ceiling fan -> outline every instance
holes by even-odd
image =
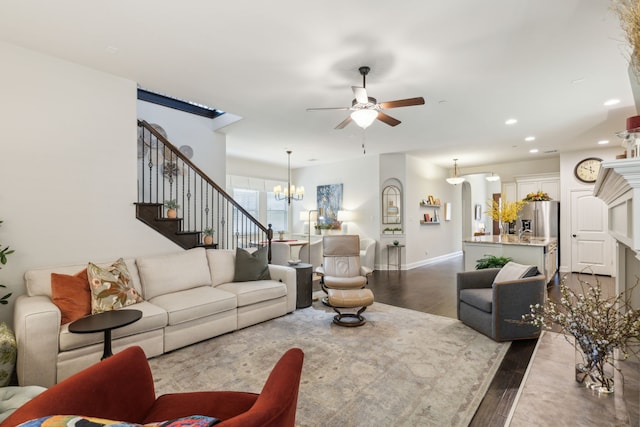
[[[352,112],[347,118],[337,125],[335,129],[342,129],[348,125],[351,121],[355,121],[357,125],[365,129],[377,119],[385,123],[390,126],[396,126],[402,122],[382,112],[386,109],[418,105],[422,105],[426,102],[423,97],[419,97],[378,103],[376,99],[367,95],[366,86],[366,77],[370,70],[369,66],[361,66],[359,71],[363,79],[362,87],[352,86],[355,99],[353,99],[351,107],[319,108],[308,108],[307,111],[318,110],[351,110]]]

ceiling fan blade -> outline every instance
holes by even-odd
[[[367,104],[369,101],[366,90],[364,87],[360,87],[352,86],[352,88],[356,101],[361,104]]]
[[[422,105],[426,103],[423,97],[417,97],[415,98],[411,98],[407,99],[384,102],[379,104],[381,108],[386,109],[401,107],[411,106],[418,105]]]
[[[396,126],[402,122],[382,112],[378,112],[378,116],[377,119],[385,123],[390,126]]]
[[[323,110],[349,110],[352,108],[350,107],[322,107],[318,108],[309,108],[305,109],[308,111]]]
[[[349,116],[334,128],[336,129],[342,129],[348,125],[352,120],[351,116],[349,114]]]

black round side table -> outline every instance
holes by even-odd
[[[296,308],[305,308],[311,306],[312,302],[312,282],[313,268],[312,264],[300,263],[289,266],[296,269],[296,279],[297,289]]]
[[[113,310],[87,316],[77,320],[69,324],[69,331],[73,333],[87,333],[104,332],[104,347],[102,360],[112,356],[111,341],[111,330],[125,326],[134,323],[142,317],[142,311],[133,309],[122,309],[120,310]]]

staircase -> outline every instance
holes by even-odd
[[[270,223],[267,228],[261,224],[220,187],[215,183],[159,132],[147,122],[138,120],[138,200],[135,204],[137,218],[161,234],[185,249],[200,247],[228,249],[268,246],[270,259],[273,232]],[[177,218],[169,218],[165,216],[164,206],[167,201],[172,201],[179,205]],[[214,243],[209,245],[203,244],[204,230],[208,228],[213,230]]]

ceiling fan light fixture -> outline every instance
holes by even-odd
[[[359,109],[352,112],[351,115],[352,120],[361,128],[365,129],[371,125],[378,116],[378,111],[371,109]]]
[[[457,159],[454,159],[454,176],[446,179],[447,183],[454,185],[460,184],[465,181],[465,178],[463,177],[458,176]]]

